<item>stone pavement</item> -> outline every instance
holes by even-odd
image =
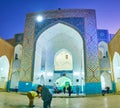
[[[52,103],[52,108],[120,108],[120,95],[113,95],[115,94],[102,96],[101,95],[87,96],[84,97],[72,95],[71,98],[67,97],[66,95],[64,98],[62,93],[62,98],[59,97],[60,95],[56,94],[56,97],[54,94],[54,97],[56,98],[53,98]],[[12,92],[0,92],[0,108],[29,108],[27,107],[28,103],[28,99],[26,95],[24,94]],[[42,108],[42,100],[36,97],[34,103],[36,107],[33,108]],[[58,95],[58,98],[57,96]]]

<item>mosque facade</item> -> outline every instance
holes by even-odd
[[[17,89],[22,92],[26,92],[30,90],[35,88],[38,84],[45,85],[54,92],[54,87],[56,87],[60,90],[63,90],[63,87],[67,87],[68,85],[72,85],[72,92],[76,94],[76,86],[79,86],[80,93],[91,94],[96,94],[101,93],[101,91],[109,87],[111,93],[116,91],[116,85],[120,85],[116,81],[120,78],[116,75],[114,78],[114,71],[110,53],[109,54],[109,49],[111,49],[114,44],[110,41],[113,41],[109,37],[108,31],[103,29],[97,29],[96,14],[94,9],[59,9],[57,10],[53,10],[27,14],[26,17],[24,33],[16,34],[12,40],[8,40],[4,42],[4,44],[10,44],[9,46],[12,47],[10,51],[11,56],[8,58],[7,52],[3,54],[4,49],[0,50],[0,56],[1,54],[0,62],[0,66],[4,65],[0,69],[0,89],[12,90]],[[40,14],[44,19],[41,21],[37,21],[36,19]],[[6,64],[9,64],[7,70],[4,70]],[[6,63],[2,63],[5,61],[4,56],[7,58]],[[3,43],[0,42],[2,48]],[[119,91],[119,86],[117,90]],[[2,38],[1,41],[4,41]]]

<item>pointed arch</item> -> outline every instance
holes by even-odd
[[[21,60],[22,54],[22,45],[21,44],[17,44],[15,47],[14,54],[14,59],[18,59]]]
[[[115,52],[113,58],[113,65],[114,77],[116,83],[117,81],[120,77],[120,56],[118,52]]]
[[[99,54],[99,58],[109,57],[108,56],[108,46],[106,42],[102,41],[100,43],[99,41],[98,48],[99,53],[97,54]]]
[[[65,76],[61,76],[63,77],[58,77],[60,78],[56,79],[55,84],[57,87],[62,87],[62,88],[66,86],[66,88],[69,84],[72,85],[72,83],[71,79]]]
[[[101,84],[102,90],[104,90],[108,87],[109,87],[111,91],[112,89],[112,82],[110,73],[106,72],[103,72],[101,75]]]
[[[6,55],[4,55],[0,57],[0,88],[5,88],[6,83],[8,80],[9,70],[10,66],[9,61]]]
[[[54,59],[54,68],[55,72],[57,70],[73,70],[73,64],[72,55],[68,50],[64,49],[61,49],[57,52],[56,53]]]
[[[84,42],[84,38],[83,38],[81,33],[80,32],[78,28],[75,28],[77,27],[72,25],[72,24],[62,21],[57,21],[55,22],[50,24],[46,26],[45,26],[43,30],[37,33],[35,40],[35,44],[37,42],[40,35],[46,32],[46,30],[50,30],[50,28],[53,28],[60,25],[63,25],[72,29],[80,34],[80,39],[81,37]],[[62,31],[61,29],[60,31]],[[63,28],[64,28],[64,27],[63,26]],[[58,31],[59,31],[59,30],[58,29]]]
[[[36,82],[37,82],[36,78],[39,74],[43,74],[49,72],[53,73],[51,74],[53,75],[54,69],[54,59],[56,52],[57,52],[62,49],[65,49],[69,52],[67,52],[72,58],[73,61],[74,59],[74,63],[72,67],[74,67],[74,72],[85,72],[84,60],[84,42],[83,38],[79,32],[71,26],[68,25],[60,22],[59,22],[55,24],[54,24],[42,32],[36,40],[35,43],[35,49],[34,70],[34,75],[33,81]],[[52,79],[53,76],[48,76],[47,75],[43,77],[46,78],[44,79],[48,78]],[[44,64],[44,72],[41,67],[43,62]],[[41,52],[45,52],[43,57],[43,53]],[[44,60],[43,58],[44,56]]]

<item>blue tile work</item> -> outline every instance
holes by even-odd
[[[109,41],[109,35],[108,30],[98,29],[97,32],[98,39],[98,43],[102,41],[106,42],[107,44]]]
[[[22,55],[21,64],[20,75],[19,80],[25,82],[29,82],[31,81],[33,76],[31,75],[33,75],[32,72],[33,74],[32,68],[33,64],[32,66],[33,55],[34,41],[33,35],[34,37],[34,22],[33,18],[27,18],[26,20],[25,29],[23,42],[22,46],[23,45]]]
[[[112,92],[114,92],[115,94],[116,90],[116,86],[115,82],[112,82]]]
[[[18,44],[22,44],[23,42],[24,34],[22,33],[20,34],[15,34],[15,45]]]
[[[32,90],[36,90],[38,85],[39,84],[32,84]]]
[[[66,25],[70,26],[78,31],[79,31],[79,34],[80,32],[83,37],[84,35],[84,18],[80,17],[81,18],[77,18],[73,17],[74,18],[60,18],[46,19],[44,21],[40,22],[36,22],[35,27],[35,34],[34,38],[37,39],[41,33],[47,29],[48,28],[58,23],[62,23]]]
[[[59,73],[64,74],[69,73],[73,73],[73,70],[66,70],[68,71],[64,70],[62,71],[54,71],[54,73]]]
[[[18,87],[20,92],[27,92],[31,90],[32,90],[32,82],[21,82],[20,80],[19,85]]]
[[[101,92],[101,82],[88,82],[90,83],[86,83],[85,86],[85,94],[100,94]]]
[[[100,80],[99,62],[98,59],[98,43],[96,25],[96,17],[95,10],[91,9],[67,9],[65,10],[58,10],[48,11],[37,13],[28,14],[26,19],[24,36],[23,47],[23,53],[21,62],[20,77],[20,81],[27,82],[28,82],[32,81],[33,75],[33,68],[34,52],[35,42],[40,34],[46,29],[49,27],[47,25],[50,21],[49,28],[54,23],[61,22],[67,24],[81,33],[83,36],[85,47],[85,59],[86,67],[85,72],[86,70],[85,76],[86,82],[99,82]],[[46,21],[42,26],[43,28],[40,33],[36,28],[40,28],[41,25],[37,23],[35,19],[39,14],[44,16],[44,21]],[[53,22],[50,22],[51,20]],[[77,22],[81,21],[80,22],[80,23]],[[47,27],[44,26],[46,25]]]
[[[9,91],[10,89],[10,85],[11,81],[9,79],[7,82],[6,91]]]
[[[85,86],[83,86],[83,92],[82,90],[82,86],[81,85],[77,87],[79,87],[79,95],[81,93],[85,93]],[[77,86],[72,86],[72,90],[74,94],[77,94],[76,87]]]
[[[88,58],[86,60],[86,74],[87,72],[86,81],[89,82],[94,82],[99,81],[99,72],[98,67],[99,69],[98,59],[98,55],[97,40],[96,23],[96,19],[95,10],[91,9],[66,9],[64,10],[58,10],[48,11],[37,13],[28,14],[26,18],[25,28],[23,46],[23,53],[21,63],[20,81],[31,81],[32,79],[33,71],[33,64],[32,66],[34,55],[34,49],[35,45],[36,36],[39,36],[39,32],[38,35],[36,29],[35,31],[36,24],[35,26],[36,22],[35,18],[40,14],[44,16],[44,21],[50,21],[54,20],[58,21],[59,18],[59,21],[66,22],[71,25],[76,27],[72,27],[74,28],[81,32],[81,33],[84,37],[85,43],[85,51],[86,57],[84,58]],[[84,26],[79,26],[82,25],[83,25],[83,19],[84,21]],[[73,18],[75,18],[74,21],[73,23]],[[43,29],[41,32],[44,31]],[[80,23],[77,22],[80,21]],[[48,24],[47,22],[46,24]]]

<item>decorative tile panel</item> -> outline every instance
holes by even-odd
[[[65,9],[67,10],[63,10],[45,11],[37,13],[28,14],[26,20],[25,30],[24,34],[23,51],[23,56],[21,64],[22,64],[21,66],[20,81],[32,81],[33,69],[33,62],[34,64],[33,58],[34,50],[35,46],[34,46],[37,39],[40,34],[41,33],[49,27],[51,25],[56,23],[54,22],[64,22],[71,25],[82,34],[83,38],[84,38],[86,59],[86,81],[89,82],[95,82],[100,81],[99,63],[98,60],[98,45],[96,26],[96,19],[95,10],[89,9]],[[36,23],[35,19],[38,15],[42,15],[44,17],[44,21],[40,24]]]

